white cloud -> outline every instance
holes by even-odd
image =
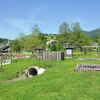
[[[44,25],[46,23],[43,22],[30,19],[23,19],[11,18],[8,18],[4,19],[5,23],[9,24],[10,27],[23,32],[27,32],[31,30],[29,29],[35,24]]]
[[[2,21],[2,23],[0,23],[0,37],[3,38],[15,39],[18,35],[21,31],[22,32],[28,35],[29,34],[31,33],[32,27],[36,24],[41,25],[39,26],[44,26],[47,24],[41,21],[37,21],[32,19],[25,19],[11,18],[3,18]]]
[[[40,3],[38,6],[31,8],[33,9],[28,10],[28,14],[27,12],[26,16],[22,16],[10,17],[8,16],[4,18],[1,18],[0,21],[1,22],[0,25],[0,35],[2,34],[3,37],[4,33],[5,33],[9,34],[7,35],[11,37],[11,33],[13,37],[17,37],[20,32],[23,32],[27,34],[30,34],[31,30],[34,25],[34,24],[38,24],[40,28],[42,27],[46,27],[47,24],[43,21],[42,22],[43,18],[42,20],[41,16],[43,17],[46,13],[48,11],[49,7],[48,5],[42,5],[44,4],[40,5]]]

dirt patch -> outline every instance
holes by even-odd
[[[27,78],[26,77],[25,75],[22,75],[20,76],[10,80],[7,81],[10,82],[14,82],[19,80],[23,80]]]
[[[21,75],[21,76],[14,78],[10,80],[0,81],[0,83],[2,83],[5,82],[3,83],[15,82],[17,81],[26,79],[26,76],[25,75]]]

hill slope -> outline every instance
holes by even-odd
[[[86,33],[91,37],[93,37],[99,35],[100,35],[100,28],[97,28],[97,29],[90,31],[83,31]]]

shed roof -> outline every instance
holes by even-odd
[[[44,48],[40,46],[36,46],[38,47],[35,47],[32,49],[37,50],[43,50]]]
[[[9,46],[0,46],[0,52],[3,51],[7,51],[7,49],[11,46],[7,45]]]

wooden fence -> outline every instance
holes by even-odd
[[[64,52],[36,52],[35,56],[36,54],[35,59],[40,60],[64,60]]]

